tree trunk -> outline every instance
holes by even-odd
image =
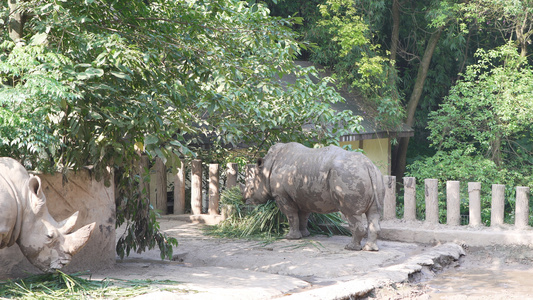
[[[533,32],[533,30],[528,30],[526,33],[526,27],[528,27],[528,13],[527,11],[522,22],[517,22],[515,26],[515,32],[517,40],[519,45],[520,51],[520,56],[522,57],[526,57],[527,55],[527,45],[529,41],[530,37]],[[529,25],[530,28],[532,26],[530,25]]]
[[[392,27],[391,41],[390,56],[390,72],[388,77],[389,81],[389,86],[394,87],[397,85],[395,83],[396,79],[395,64],[399,38],[400,19],[399,4],[398,0],[393,0],[392,11],[392,18],[393,22]],[[395,87],[391,95],[394,101],[398,99],[398,95]]]
[[[443,29],[442,27],[437,29],[437,31],[432,34],[429,40],[425,51],[419,66],[416,81],[410,98],[407,107],[407,114],[405,123],[409,126],[413,126],[416,109],[423,91],[424,84],[426,79],[432,56],[442,33]],[[409,137],[405,137],[400,139],[395,156],[396,160],[394,167],[393,173],[399,180],[403,177],[406,165],[406,157],[409,141]]]
[[[399,0],[393,0],[392,11],[392,21],[393,19],[392,28],[391,40],[390,57],[391,63],[395,62],[396,61],[396,57],[398,45],[399,38],[400,20],[399,4]]]
[[[502,141],[502,135],[500,130],[494,130],[494,136],[490,143],[489,154],[490,152],[491,159],[496,165],[498,167],[501,165],[502,161],[501,145]],[[496,115],[497,128],[500,128],[500,119]]]
[[[19,0],[8,0],[9,10],[10,8],[9,21],[9,35],[12,40],[16,43],[23,38],[23,33],[24,17],[19,8]]]

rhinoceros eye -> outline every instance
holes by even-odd
[[[46,240],[45,244],[47,245],[51,245],[56,242],[56,235],[53,231],[46,233]]]

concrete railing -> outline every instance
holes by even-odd
[[[502,245],[533,245],[533,232],[528,224],[530,212],[529,203],[529,195],[530,191],[528,187],[517,187],[513,225],[504,224],[505,204],[505,186],[498,184],[492,186],[490,216],[491,226],[483,226],[481,215],[483,209],[481,200],[488,196],[482,195],[481,184],[477,182],[469,182],[467,194],[461,195],[460,181],[448,181],[445,188],[446,202],[446,220],[439,219],[439,185],[436,179],[424,179],[424,193],[418,193],[419,208],[424,200],[425,211],[417,213],[417,193],[415,178],[405,176],[403,184],[403,207],[397,209],[400,205],[397,200],[396,178],[392,176],[384,176],[386,190],[383,208],[383,221],[381,225],[380,239],[404,242],[423,243],[429,244],[453,242],[460,244],[475,246]],[[239,176],[246,178],[251,175],[254,165],[247,165],[243,173],[239,173],[238,164],[232,163],[222,166],[215,164],[203,165],[201,161],[195,160],[186,168],[179,169],[177,173],[163,176],[154,173],[167,171],[160,167],[159,171],[152,169],[152,179],[157,178],[170,177],[162,181],[151,181],[151,191],[165,191],[165,195],[173,195],[173,213],[167,217],[208,224],[216,224],[224,218],[219,213],[220,192],[223,187],[230,188],[237,184]],[[161,211],[163,215],[168,215],[167,197],[151,195],[151,202],[154,207],[162,207]],[[461,216],[461,199],[468,199],[468,216]],[[187,201],[190,201],[192,214],[185,214]],[[397,212],[403,209],[403,215],[397,217]],[[167,187],[174,185],[174,190],[167,191]],[[468,218],[468,222],[461,222],[462,217]],[[190,187],[190,199],[186,192]],[[456,226],[468,223],[469,226]],[[165,203],[154,203],[160,200]]]
[[[446,224],[456,226],[461,224],[460,205],[461,207],[460,185],[460,181],[447,181],[446,186]],[[425,222],[429,224],[439,224],[439,218],[438,183],[437,179],[424,179],[425,203]],[[505,202],[505,185],[499,184],[492,184],[491,215],[490,221],[491,227],[500,226],[504,224]],[[529,206],[529,188],[518,186],[516,190],[515,215],[515,221],[514,225],[518,228],[527,228],[528,224],[530,211]],[[481,183],[477,182],[468,182],[468,189],[469,225],[474,226],[481,226]],[[404,177],[404,204],[403,219],[407,221],[412,221],[416,220],[416,179],[413,177]],[[386,191],[383,210],[383,220],[389,220],[396,219],[397,196],[396,189],[396,180],[395,176],[384,176]]]
[[[219,164],[209,164],[206,169],[209,174],[203,174],[202,160],[192,160],[190,166],[190,199],[192,215],[201,215],[202,213],[210,215],[218,215],[221,186],[220,173],[225,173],[225,188],[231,188],[237,184],[239,176],[238,164],[234,163],[228,163],[223,170]],[[150,196],[152,205],[163,214],[167,214],[167,176],[173,178],[173,214],[180,215],[185,213],[186,205],[186,175],[184,166],[178,170],[176,174],[169,174],[161,175],[167,170],[164,166],[156,161],[152,170],[152,191],[157,191]],[[446,181],[446,224],[456,226],[461,224],[461,204],[460,181]],[[425,214],[422,218],[426,224],[439,224],[438,179],[424,179],[424,188]],[[407,221],[413,221],[417,220],[416,178],[412,177],[403,177],[403,215],[399,218]],[[468,199],[469,203],[468,226],[482,226],[481,209],[481,182],[468,182]],[[505,203],[505,186],[501,184],[492,184],[491,216],[490,220],[491,227],[499,226],[504,223]],[[528,187],[516,187],[515,224],[516,228],[527,228],[530,214],[529,203],[529,195],[530,191]],[[386,191],[383,208],[383,220],[389,220],[397,219],[397,205],[396,176],[384,176]],[[247,165],[242,176],[247,177],[251,175],[254,165]],[[204,181],[208,183],[207,190],[203,185]]]
[[[237,163],[228,163],[225,169],[221,169],[220,164],[209,164],[207,167],[208,173],[204,175],[204,168],[201,160],[192,160],[188,168],[190,171],[190,206],[192,215],[200,215],[204,212],[210,215],[218,215],[221,188],[221,173],[224,172],[225,178],[225,188],[230,188],[237,185],[239,172]],[[164,215],[168,214],[168,209],[167,187],[169,184],[167,177],[172,178],[173,190],[173,214],[178,215],[184,214],[186,210],[186,204],[189,199],[186,198],[187,181],[186,166],[179,168],[175,174],[166,174],[166,168],[161,164],[159,159],[156,159],[156,163],[152,167],[151,171],[150,194],[150,201],[153,207],[158,210]],[[248,165],[245,174],[249,174],[250,170],[253,165]],[[204,184],[206,178],[208,185],[206,190]],[[206,196],[208,201],[203,201]]]

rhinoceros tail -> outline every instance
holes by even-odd
[[[377,205],[378,209],[381,215],[383,212],[383,201],[384,195],[383,190],[384,188],[383,179],[379,170],[375,165],[371,164],[367,164],[367,169],[372,186],[373,194],[373,201],[375,201]]]

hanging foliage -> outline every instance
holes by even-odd
[[[263,5],[231,0],[203,1],[166,1],[162,0],[106,1],[82,0],[72,1],[14,1],[0,5],[1,42],[0,52],[0,155],[18,158],[27,168],[51,172],[77,170],[88,166],[97,179],[114,180],[117,186],[117,226],[127,223],[126,235],[120,239],[117,248],[120,255],[159,246],[165,256],[170,257],[174,241],[160,234],[153,211],[146,200],[146,191],[136,188],[144,173],[137,168],[140,153],[161,158],[170,168],[179,166],[183,157],[194,157],[205,145],[226,154],[233,145],[244,144],[266,149],[276,141],[298,141],[308,143],[336,143],[341,134],[359,129],[358,119],[348,112],[334,112],[329,105],[343,99],[328,84],[328,78],[316,84],[309,78],[316,70],[295,67],[293,61],[303,45],[295,40],[296,35],[287,27],[302,20],[298,18],[287,19],[272,17]],[[293,84],[282,84],[279,79],[286,74],[295,74],[299,79]],[[108,166],[114,169],[115,179],[106,177]]]

